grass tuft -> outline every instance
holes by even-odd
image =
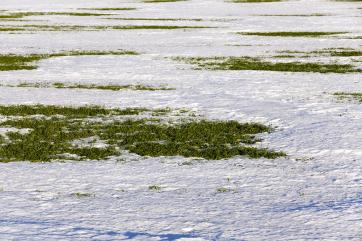
[[[149,186],[148,188],[150,191],[154,191],[158,192],[161,191],[161,187],[157,185],[151,185],[153,186]]]
[[[220,187],[216,189],[216,192],[219,193],[224,193],[232,191],[228,188],[222,187]]]
[[[281,37],[318,37],[332,35],[345,34],[348,32],[240,32],[237,34],[245,35],[262,36]]]
[[[78,192],[70,194],[70,196],[77,198],[86,198],[95,197],[95,194],[89,193]]]

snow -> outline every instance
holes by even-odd
[[[0,240],[9,240],[267,240],[360,240],[362,235],[362,105],[353,102],[347,103],[336,100],[330,93],[338,91],[362,91],[361,75],[357,73],[344,74],[294,73],[256,71],[218,71],[194,70],[191,66],[165,58],[174,56],[255,55],[269,55],[281,50],[311,51],[323,48],[340,47],[361,48],[362,40],[330,37],[314,38],[279,38],[235,35],[241,31],[299,31],[346,31],[348,36],[362,36],[361,3],[307,0],[257,4],[234,4],[218,0],[194,0],[185,2],[149,4],[132,1],[59,0],[55,1],[36,0],[1,0],[0,9],[31,11],[73,11],[77,8],[96,7],[138,7],[137,11],[120,11],[121,17],[190,18],[202,18],[208,21],[158,22],[153,24],[215,26],[211,29],[103,31],[81,32],[43,32],[16,34],[0,33],[0,53],[40,53],[74,49],[95,50],[127,49],[142,52],[137,56],[86,56],[53,58],[41,61],[37,70],[0,72],[0,83],[4,85],[29,81],[164,85],[177,90],[148,92],[127,90],[114,92],[98,90],[42,89],[0,87],[0,104],[27,104],[32,103],[73,105],[94,104],[112,107],[190,108],[210,119],[234,119],[240,121],[258,121],[276,127],[276,131],[264,137],[263,146],[287,152],[289,157],[275,160],[236,158],[218,161],[195,160],[178,157],[143,158],[131,154],[124,156],[124,160],[40,163],[17,162],[0,164]],[[107,20],[97,17],[37,16],[28,19],[48,19],[50,24],[82,24],[86,25],[133,24],[129,21]],[[261,17],[253,14],[306,14],[325,13],[332,15],[321,17]],[[161,192],[150,191],[148,187],[154,185],[161,186]],[[92,194],[88,197],[76,197],[75,193]],[[217,188],[228,188],[229,192],[218,193]],[[253,45],[249,46],[230,46],[230,44]],[[146,20],[134,24],[148,24]]]

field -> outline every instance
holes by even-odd
[[[226,240],[360,240],[362,222],[362,1],[306,0],[136,0],[123,1],[68,0],[1,0],[0,8],[0,240]]]

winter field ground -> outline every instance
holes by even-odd
[[[127,0],[0,0],[0,240],[311,240],[362,240],[362,228],[362,1],[295,0],[259,3],[241,3],[219,0],[197,0],[162,2]],[[79,152],[52,159],[42,149],[50,139],[24,139],[33,130],[19,121],[28,118],[36,131],[47,123],[42,115],[23,115],[15,110],[18,105],[33,105],[60,107],[99,106],[105,109],[148,108],[147,118],[162,116],[154,122],[187,120],[234,121],[241,123],[259,123],[269,127],[256,136],[262,140],[251,143],[258,150],[268,150],[267,154],[243,156],[239,155],[197,158],[185,150],[180,155],[149,153],[151,145],[164,144],[163,140],[148,142],[142,154],[137,143],[131,143],[125,150],[107,149],[115,139],[104,139],[100,130],[95,137],[78,133],[78,129],[106,128],[107,116],[100,116],[101,122],[94,126],[88,124],[98,120],[72,112],[73,117],[52,116],[64,126],[58,142],[66,146],[64,128],[72,128],[72,123],[81,123],[74,132],[83,138],[71,142],[79,147]],[[99,151],[98,155],[86,152],[82,144]],[[136,124],[134,136],[141,130]],[[83,152],[86,160],[78,160]],[[109,156],[99,150],[109,150]],[[269,152],[281,155],[268,156]],[[210,143],[202,144],[206,149]]]

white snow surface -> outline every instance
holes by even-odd
[[[53,58],[41,61],[37,70],[0,72],[0,83],[4,85],[25,82],[55,82],[166,85],[177,89],[170,91],[120,91],[18,88],[0,87],[0,104],[29,104],[33,103],[71,105],[97,104],[111,107],[190,108],[210,119],[232,119],[240,121],[256,121],[276,127],[276,131],[265,136],[262,146],[287,152],[289,157],[274,160],[260,159],[255,160],[241,157],[217,161],[204,161],[175,157],[145,158],[129,154],[123,160],[72,162],[34,163],[24,162],[0,163],[0,240],[253,240],[362,240],[362,104],[338,101],[330,94],[337,91],[362,91],[362,79],[359,73],[343,74],[296,73],[257,71],[218,71],[194,70],[192,66],[165,58],[175,56],[264,56],[282,50],[310,51],[325,48],[361,48],[362,40],[346,38],[362,35],[362,4],[358,2],[340,2],[321,0],[306,0],[269,3],[254,3],[236,4],[220,0],[197,0],[169,3],[143,3],[139,1],[123,0],[1,0],[0,9],[16,11],[92,11],[77,8],[114,7],[137,7],[136,11],[110,11],[117,17],[170,18],[201,18],[206,21],[132,21],[103,19],[104,17],[37,16],[25,18],[32,24],[117,25],[136,24],[210,26],[218,28],[202,29],[102,31],[76,32],[42,32],[11,34],[0,31],[0,53],[41,53],[65,50],[135,50],[142,54],[135,56],[86,56]],[[349,33],[336,37],[308,38],[290,38],[243,36],[234,33],[240,31],[341,31]],[[310,14],[315,13],[330,14],[322,17],[277,17],[255,16],[262,14]],[[150,191],[148,187],[154,185],[161,186],[161,192]],[[12,25],[25,23],[1,21],[1,25]],[[217,192],[217,188],[228,188],[229,192]],[[48,20],[49,22],[32,22],[32,20]]]

